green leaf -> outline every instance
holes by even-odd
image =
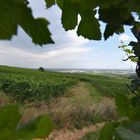
[[[20,119],[21,115],[19,113],[17,105],[6,105],[8,106],[0,107],[0,129],[2,129],[7,128],[11,130],[15,128],[16,128],[17,124]]]
[[[118,113],[119,113],[123,116],[131,117],[130,116],[130,102],[129,98],[125,95],[121,94],[118,94],[115,99],[116,100],[116,104]]]
[[[105,40],[106,40],[115,33],[115,32],[120,33],[124,32],[123,27],[124,26],[116,25],[107,24],[104,32],[104,36]],[[121,29],[123,30],[120,30]]]
[[[0,0],[0,39],[11,39],[13,35],[16,35],[17,33],[17,24],[19,20],[19,16],[18,12],[20,9],[20,7],[21,1],[14,0],[10,1],[12,0]]]
[[[119,29],[114,32],[117,34],[119,34],[124,32],[124,27],[122,26],[119,27],[121,28],[117,28]]]
[[[135,55],[138,57],[140,56],[140,44],[136,42],[132,42],[134,43],[130,42],[130,45],[134,47],[133,48],[132,50],[133,50]]]
[[[47,115],[42,115],[44,116],[41,116],[31,121],[22,127],[17,131],[19,133],[17,133],[19,138],[29,139],[38,138],[44,138],[48,136],[52,130],[53,128],[53,124],[51,120],[49,119]]]
[[[95,9],[98,5],[98,0],[84,0],[80,1],[77,1],[77,2],[79,5],[80,9],[87,9],[91,10]]]
[[[123,127],[118,127],[116,130],[117,135],[120,137],[120,140],[140,140],[140,134],[137,134],[131,131],[130,130]]]
[[[138,0],[130,0],[128,4],[128,6],[131,11],[135,11],[139,13],[138,14],[140,13],[140,7],[139,9],[140,1]]]
[[[19,115],[18,106],[16,105],[6,105],[8,106],[0,107],[0,129],[1,133],[0,136],[0,140],[7,140],[16,139],[16,127],[21,117],[20,113]]]
[[[81,17],[81,20],[79,25],[78,28],[77,32],[78,36],[82,35],[84,37],[90,39],[96,40],[100,40],[101,38],[100,26],[98,20],[94,17],[95,15],[96,14],[91,11],[82,11],[82,13],[80,13]]]
[[[134,21],[134,19],[129,10],[128,7],[121,5],[123,6],[110,7],[112,8],[104,9],[99,9],[99,20],[100,20],[109,24],[114,25],[124,25],[122,24],[127,25],[131,25]]]
[[[56,0],[56,2],[60,9],[62,9],[64,1],[65,0]]]
[[[131,103],[133,107],[137,107],[135,106],[139,105],[139,98],[137,97],[132,97],[131,99]]]
[[[24,6],[23,8],[22,6],[22,16],[20,20],[20,25],[24,30],[32,39],[32,41],[36,44],[42,45],[45,44],[49,43],[53,43],[53,42],[50,36],[51,35],[47,27],[47,26],[49,23],[48,21],[42,18],[34,19],[34,17],[32,15],[31,9],[28,8]]]
[[[129,49],[125,49],[124,51],[129,54],[132,54],[133,52],[133,51]]]
[[[131,122],[127,127],[128,129],[138,134],[140,134],[140,121],[136,122]]]
[[[64,3],[62,11],[62,22],[63,26],[67,32],[67,30],[69,30],[74,29],[78,22],[78,8],[76,4],[71,1],[73,0],[65,0]]]
[[[118,5],[122,3],[122,5],[124,1],[122,0],[97,0],[98,4],[99,7],[103,9],[112,7],[116,5]]]
[[[105,124],[105,126],[101,129],[100,133],[99,140],[112,140],[115,129],[113,124],[111,123],[107,123],[109,124]]]
[[[55,0],[45,0],[47,8],[49,8],[55,4]]]
[[[125,117],[127,117],[131,120],[138,121],[140,118],[140,112],[139,114],[140,110],[140,105],[139,104],[133,107],[131,104],[131,101],[126,95],[118,94],[115,99],[116,99],[117,110],[119,114],[120,112],[120,116],[121,115]]]
[[[19,115],[19,110],[17,105],[6,105],[8,106],[0,107],[0,132],[1,130],[0,140],[14,140],[23,138],[27,139],[38,138],[44,138],[49,135],[49,134],[53,128],[53,125],[51,120],[45,115],[41,116],[26,124],[21,127],[17,127],[17,125],[21,117],[20,113]]]
[[[130,120],[135,121],[139,121],[140,119],[140,105],[139,104],[137,105],[136,106],[131,108],[130,113]]]
[[[0,39],[11,39],[13,35],[17,35],[17,28],[19,24],[24,30],[32,39],[35,44],[37,44],[41,45],[49,43],[53,43],[53,42],[50,36],[52,36],[51,35],[47,27],[48,25],[48,24],[47,20],[43,19],[36,19],[33,17],[31,9],[28,7],[25,0],[0,0]]]

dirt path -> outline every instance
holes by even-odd
[[[50,134],[49,138],[45,139],[48,140],[77,140],[81,138],[83,136],[89,132],[93,131],[97,131],[96,130],[104,125],[103,123],[99,123],[101,124],[92,125],[88,127],[86,127],[80,130],[71,131],[69,130],[63,130],[57,131],[59,130],[55,130]]]

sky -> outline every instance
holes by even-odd
[[[74,68],[81,69],[79,68],[90,69],[135,69],[135,64],[128,61],[123,63],[122,59],[126,57],[123,51],[117,47],[120,45],[120,40],[123,40],[127,44],[131,40],[136,40],[133,36],[130,31],[130,27],[125,27],[125,33],[121,35],[115,35],[111,37],[105,42],[103,38],[101,41],[93,41],[86,39],[82,37],[78,37],[76,33],[76,29],[66,32],[63,28],[61,22],[61,11],[56,5],[48,9],[46,9],[45,5],[44,0],[35,1],[33,0],[29,0],[30,4],[29,6],[33,9],[33,13],[34,17],[44,17],[50,22],[49,29],[52,34],[52,37],[56,44],[49,44],[42,47],[33,44],[31,40],[25,32],[19,27],[18,30],[18,36],[14,36],[11,41],[0,41],[0,65],[5,65],[21,67],[33,68],[37,68],[41,66],[45,68]],[[102,31],[105,27],[105,24],[100,22]]]

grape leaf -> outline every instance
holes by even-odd
[[[1,130],[0,139],[3,140],[7,140],[16,139],[16,128],[17,124],[19,121],[21,117],[20,113],[19,115],[18,106],[16,105],[7,105],[3,107],[0,107],[0,132]]]
[[[67,30],[69,30],[74,29],[78,22],[77,15],[78,17],[78,12],[77,5],[74,3],[70,1],[72,0],[66,0],[68,1],[64,1],[64,3],[62,13],[62,22],[63,26],[67,32]]]
[[[39,116],[39,117],[33,120],[32,120],[19,129],[17,130],[17,134],[19,138],[29,139],[38,138],[44,138],[48,136],[52,130],[53,128],[53,124],[51,120],[49,119],[47,115],[42,115],[44,116]]]
[[[55,0],[45,0],[47,8],[49,8],[55,4]]]
[[[47,27],[48,23],[48,21],[44,19],[35,19],[32,14],[31,7],[30,9],[27,5],[27,1],[23,0],[0,0],[0,39],[11,39],[13,35],[17,35],[17,28],[19,24],[24,30],[32,39],[32,41],[36,44],[42,45],[45,44],[49,43],[53,43],[52,38],[51,40],[51,35]]]
[[[130,130],[123,127],[119,127],[116,129],[116,133],[119,135],[120,139],[121,140],[140,140],[140,134],[137,134],[131,131]]]
[[[134,21],[134,19],[129,10],[128,7],[124,6],[118,6],[109,8],[105,9],[100,9],[99,12],[99,20],[100,20],[109,24],[115,25],[115,24],[119,25],[123,25],[123,24],[127,25],[131,25]]]
[[[34,19],[34,17],[32,15],[31,9],[28,8],[24,6],[22,8],[22,18],[20,20],[20,24],[19,24],[24,30],[32,39],[32,41],[36,44],[42,45],[45,44],[49,43],[53,43],[53,41],[50,36],[51,35],[47,27],[47,26],[49,22],[46,20],[42,18]]]
[[[20,9],[21,2],[20,2],[16,0],[0,0],[0,39],[11,39],[13,35],[16,35],[17,33],[17,26],[19,19],[19,15],[17,13]]]
[[[98,0],[97,2],[99,7],[102,9],[110,8],[110,7],[118,5],[125,2],[123,1],[125,0]]]
[[[100,26],[98,20],[94,17],[95,15],[96,14],[91,11],[86,11],[82,13],[80,13],[81,17],[81,20],[79,25],[78,28],[77,32],[78,36],[82,35],[84,37],[89,39],[100,40],[101,38]]]
[[[130,105],[130,101],[127,96],[122,94],[118,94],[115,99],[116,101],[117,108],[118,112],[119,113],[123,116],[131,117],[130,116],[130,108],[131,110]]]
[[[105,40],[106,40],[115,33],[118,32],[116,33],[120,33],[124,32],[123,27],[124,26],[119,25],[115,25],[107,24],[104,32],[104,36]]]
[[[60,9],[62,9],[64,1],[65,0],[56,0],[56,2]]]
[[[115,130],[114,125],[111,123],[107,123],[109,124],[105,124],[105,126],[101,129],[100,133],[99,140],[112,140],[113,135]]]

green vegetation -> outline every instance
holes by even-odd
[[[110,120],[114,120],[118,117],[116,111],[115,102],[114,104],[114,99],[107,97],[101,97],[99,94],[97,97],[97,90],[96,92],[92,90],[92,85],[88,83],[82,82],[80,82],[68,90],[67,91],[65,94],[65,96],[62,96],[58,98],[54,98],[49,101],[48,106],[48,113],[50,117],[53,121],[56,127],[56,128],[75,129],[80,129],[86,126],[88,126],[94,124],[98,122],[102,122]],[[91,91],[93,91],[92,93],[91,95]],[[95,92],[95,96],[93,95]]]
[[[4,93],[13,97],[17,100],[23,101],[27,100],[32,101],[42,100],[46,100],[51,97],[54,96],[56,96],[63,95],[66,88],[76,83],[76,79],[72,79],[71,77],[67,77],[67,75],[63,75],[58,73],[45,72],[43,73],[37,70],[24,69],[5,67],[0,67],[0,88],[3,92]]]
[[[103,122],[111,120],[115,120],[119,117],[116,112],[116,108],[114,102],[114,97],[122,91],[122,93],[130,93],[129,89],[125,86],[125,82],[129,84],[128,76],[110,75],[91,74],[65,73],[53,72],[47,71],[41,72],[37,70],[19,68],[3,66],[0,66],[0,81],[1,99],[1,103],[5,102],[8,103],[7,96],[19,102],[23,112],[23,117],[20,121],[22,122],[20,127],[24,129],[23,125],[27,125],[26,130],[22,129],[18,135],[20,137],[27,139],[27,137],[33,138],[34,137],[46,137],[44,130],[34,130],[32,133],[32,121],[35,120],[39,123],[33,124],[33,129],[37,125],[38,127],[43,126],[39,122],[37,118],[41,115],[47,114],[52,120],[54,124],[55,128],[62,128],[79,129],[92,124],[99,122]],[[50,130],[48,125],[43,129],[47,129],[49,134]],[[44,118],[42,122],[46,122]],[[22,121],[27,119],[27,122]],[[33,135],[36,133],[37,135]]]
[[[124,118],[128,118],[125,120],[119,120],[114,123],[110,122],[109,124],[105,125],[100,134],[99,140],[108,140],[112,139],[117,140],[140,140],[140,134],[139,127],[140,115],[139,117],[140,107],[139,101],[140,95],[140,55],[140,21],[136,19],[140,17],[140,2],[137,0],[131,0],[127,1],[121,0],[102,1],[94,0],[81,0],[83,1],[75,0],[45,0],[47,7],[49,8],[56,3],[62,11],[62,23],[65,30],[69,30],[74,29],[77,25],[77,33],[79,36],[81,35],[88,39],[101,40],[101,30],[99,20],[106,23],[105,31],[104,29],[103,34],[105,40],[111,36],[115,33],[118,34],[124,32],[124,25],[128,25],[132,26],[132,32],[138,41],[136,42],[131,41],[129,45],[132,46],[132,50],[123,50],[128,53],[128,59],[133,61],[137,60],[136,74],[137,72],[137,79],[133,80],[131,84],[132,91],[137,96],[131,96],[131,98],[123,93],[128,93],[128,90],[125,91],[125,86],[120,82],[114,82],[110,80],[103,80],[99,81],[98,78],[94,80],[94,75],[89,78],[85,76],[81,77],[75,77],[73,74],[74,82],[71,76],[66,78],[68,81],[62,79],[65,78],[54,73],[54,77],[58,77],[52,79],[51,81],[49,77],[47,80],[41,81],[40,77],[45,77],[45,75],[40,75],[35,78],[38,73],[34,75],[32,72],[26,76],[25,76],[24,72],[17,75],[2,73],[0,79],[0,87],[4,94],[12,96],[18,100],[38,100],[47,99],[51,96],[55,96],[62,95],[67,87],[74,84],[75,80],[82,80],[88,81],[99,91],[102,96],[117,96],[116,100],[118,111],[122,116]],[[52,43],[51,34],[46,26],[50,23],[48,21],[42,18],[35,18],[33,17],[31,8],[29,8],[27,0],[0,0],[0,15],[1,19],[0,26],[1,33],[0,34],[0,39],[11,39],[13,35],[16,35],[18,26],[20,26],[32,39],[35,44],[44,45],[42,44]],[[78,14],[81,18],[79,23],[78,21]],[[60,77],[62,78],[60,83],[59,81]],[[2,131],[3,135],[6,131]],[[9,137],[11,133],[9,130]],[[133,16],[136,14],[138,16]],[[95,15],[98,14],[98,17]],[[117,93],[121,93],[120,95]]]
[[[118,74],[118,76],[114,75],[102,75],[104,74],[100,75],[99,74],[87,75],[89,74],[82,75],[80,74],[76,77],[79,77],[81,81],[86,81],[92,84],[92,86],[96,88],[96,89],[99,93],[100,94],[104,96],[110,96],[115,97],[115,95],[119,93],[126,94],[130,92],[128,88],[126,87],[125,83],[129,84],[129,82],[128,77],[119,76]]]
[[[53,128],[53,124],[51,120],[49,119],[47,115],[37,117],[36,119],[32,120],[31,120],[27,123],[22,126],[23,125],[19,125],[19,122],[21,118],[21,114],[19,112],[19,106],[17,105],[5,105],[7,106],[0,107],[0,128],[1,132],[0,139],[2,140],[6,140],[27,139],[40,138],[44,138],[49,135]]]
[[[128,88],[124,84],[129,82],[127,77],[107,76],[103,75],[98,75],[78,74],[71,74],[67,73],[67,74],[62,73],[50,72],[47,71],[43,72],[43,73],[37,70],[27,69],[16,68],[1,66],[0,69],[0,88],[3,93],[7,95],[9,95],[20,101],[26,101],[24,100],[32,101],[47,100],[51,97],[59,96],[64,94],[67,88],[71,86],[76,84],[79,81],[87,82],[91,84],[98,92],[101,96],[109,96],[113,97],[117,94],[121,92],[122,94],[130,92]]]
[[[125,92],[125,87],[123,84],[123,89],[120,85],[123,83],[115,82],[109,80],[101,81],[95,80],[93,75],[90,79],[84,76],[80,78],[93,84],[99,92],[100,91],[103,96],[112,96],[117,95],[116,102],[117,103],[118,111],[122,116],[124,118],[128,118],[125,120],[119,120],[114,123],[110,122],[109,124],[105,125],[100,134],[99,140],[108,140],[112,139],[117,140],[140,140],[140,133],[139,129],[135,130],[140,126],[139,124],[140,118],[139,114],[140,110],[139,100],[140,92],[139,88],[140,86],[140,50],[140,21],[135,18],[140,17],[140,2],[137,0],[131,0],[127,1],[121,0],[102,1],[94,0],[81,0],[83,1],[75,0],[45,0],[47,7],[49,8],[56,3],[62,11],[62,23],[65,30],[69,30],[74,29],[77,25],[77,33],[79,36],[81,35],[88,39],[101,40],[101,32],[100,28],[99,21],[106,22],[106,27],[103,33],[105,40],[111,36],[115,33],[118,34],[124,32],[124,25],[128,25],[132,26],[132,32],[138,41],[136,42],[131,41],[129,45],[132,46],[132,53],[125,49],[131,56],[128,55],[128,59],[133,61],[137,60],[136,74],[137,72],[137,79],[133,80],[131,85],[133,93],[137,96],[132,96],[130,97],[121,93],[128,93],[127,91]],[[0,39],[11,39],[13,35],[17,35],[17,27],[20,26],[32,39],[35,44],[44,45],[42,44],[53,43],[51,35],[47,27],[48,21],[44,19],[40,18],[34,18],[32,14],[31,8],[28,7],[28,0],[0,0],[0,18],[1,16],[0,31],[1,29]],[[33,79],[29,78],[31,73],[24,79],[24,74],[16,76],[12,76],[9,74],[5,76],[1,75],[1,90],[5,93],[13,96],[19,100],[35,100],[40,98],[43,99],[47,99],[51,96],[57,96],[61,94],[58,91],[62,85],[68,85],[63,82],[61,86],[53,84],[53,82],[48,79],[45,84],[40,83],[40,79],[36,79],[34,74]],[[72,82],[68,82],[69,85],[60,90],[64,92],[65,88],[73,83],[73,79]],[[78,21],[78,14],[81,18],[79,23]],[[49,88],[45,86],[50,83]],[[52,93],[49,89],[54,89]],[[22,78],[26,81],[21,81],[21,78]],[[98,17],[95,17],[97,13],[98,13]],[[80,80],[77,76],[76,80]],[[44,95],[44,91],[48,93]],[[118,95],[119,91],[122,95]],[[54,83],[57,81],[55,78]],[[138,16],[133,16],[136,14]],[[33,90],[35,87],[35,91]],[[37,94],[41,96],[35,95]]]
[[[90,132],[86,134],[86,135],[79,139],[80,140],[98,140],[99,132],[99,130],[98,130],[94,132]]]
[[[135,17],[132,13],[132,12],[137,14],[139,17],[139,4],[140,4],[138,0],[131,0],[126,3],[124,0],[99,1],[95,0],[80,1],[68,0],[44,0],[46,3],[47,8],[49,8],[55,4],[57,4],[62,11],[62,22],[63,26],[66,31],[69,30],[75,29],[76,25],[77,27],[77,33],[79,36],[81,35],[86,38],[96,40],[101,40],[102,37],[101,32],[99,21],[105,22],[107,24],[105,30],[103,31],[103,35],[105,39],[105,40],[111,36],[115,33],[118,34],[124,32],[124,25],[130,25],[139,28],[139,20],[135,21]],[[51,38],[51,34],[46,26],[50,23],[44,18],[34,18],[33,13],[32,15],[32,10],[28,5],[29,2],[26,0],[12,0],[14,1],[8,0],[1,0],[0,3],[0,8],[1,14],[0,12],[1,21],[0,30],[2,31],[0,35],[0,39],[11,39],[13,35],[17,35],[17,27],[19,26],[31,37],[33,42],[37,44],[41,45],[49,43],[53,43],[53,40]],[[78,14],[79,14],[81,18],[80,22],[78,22]],[[5,10],[3,9],[7,9],[7,13],[5,15]],[[94,17],[98,13],[99,17]],[[97,11],[97,7],[99,7],[98,9]],[[14,24],[9,24],[12,23]]]

